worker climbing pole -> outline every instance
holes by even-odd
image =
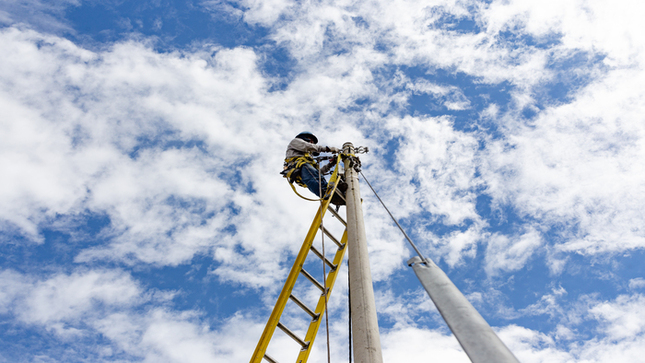
[[[301,346],[296,362],[305,363],[310,353],[340,267],[345,253],[350,250],[350,281],[352,300],[353,341],[355,361],[367,363],[382,363],[380,342],[368,256],[357,173],[360,171],[360,161],[356,154],[367,151],[367,148],[354,148],[351,143],[345,143],[341,154],[337,148],[317,146],[317,139],[313,134],[305,132],[298,135],[289,145],[282,175],[287,178],[298,195],[293,183],[306,187],[321,199],[312,199],[321,203],[317,213],[266,325],[263,333],[251,359],[251,363],[258,363],[264,360],[273,363],[278,362],[266,352],[277,327]],[[281,322],[282,315],[289,300],[310,315],[311,321],[303,339]],[[316,309],[311,309],[291,293],[300,274],[320,289],[321,293]],[[329,267],[329,273],[324,275],[322,284],[303,268],[310,251],[321,259],[324,265]],[[320,229],[322,236],[328,236],[338,247],[332,261],[325,256],[323,242],[323,252],[319,251],[313,246],[313,242]],[[333,236],[325,226],[323,219],[327,211],[331,212],[337,221],[344,225],[345,231],[340,239]],[[334,155],[326,166],[328,171],[330,167],[335,167],[328,184],[324,178],[324,174],[313,154],[319,152],[332,152]],[[347,204],[347,221],[343,220],[338,211],[338,206]],[[344,177],[340,172],[342,162],[345,170]],[[329,206],[336,203],[336,211]],[[345,190],[341,191],[341,184]]]
[[[314,201],[314,199],[307,198],[299,194],[293,184],[295,183],[310,190],[314,194],[320,198],[323,190],[329,194],[330,190],[325,179],[321,174],[327,174],[337,164],[335,158],[329,158],[332,160],[321,169],[318,162],[314,159],[322,152],[330,152],[334,154],[339,154],[339,149],[335,147],[323,146],[318,145],[318,138],[310,132],[305,131],[298,134],[288,145],[285,155],[285,160],[283,170],[281,173],[289,182],[292,188],[297,195],[306,200]],[[332,203],[336,205],[345,205],[344,198],[342,198],[346,184],[339,180],[339,193],[331,195]]]
[[[349,254],[348,271],[349,279],[351,339],[350,346],[350,361],[352,345],[354,361],[358,363],[383,363],[381,346],[369,263],[358,176],[361,175],[418,255],[408,261],[423,286],[470,359],[475,363],[493,362],[508,363],[519,363],[487,323],[439,267],[423,255],[387,208],[361,170],[361,163],[356,154],[367,152],[365,147],[356,148],[350,143],[344,143],[342,151],[335,148],[318,146],[316,137],[307,131],[296,136],[289,145],[282,174],[288,180],[295,193],[305,199],[320,202],[320,206],[288,276],[251,359],[251,363],[260,363],[263,359],[271,363],[278,363],[266,352],[277,327],[301,346],[296,362],[303,363],[307,361],[323,316],[327,311],[327,304],[345,253]],[[281,317],[289,300],[308,314],[311,320],[305,336],[301,338],[281,322]],[[322,292],[317,304],[313,310],[292,294],[297,279],[301,274]],[[303,266],[310,251],[321,259],[323,267],[323,283],[318,282]],[[346,228],[339,240],[326,229],[323,219],[327,210]],[[324,236],[328,236],[338,247],[332,261],[325,256]],[[297,192],[294,183],[307,188],[320,199],[305,198]],[[325,159],[330,161],[321,169],[319,162],[325,158],[317,157],[320,152],[332,152],[332,156]],[[322,238],[322,253],[313,246],[314,239],[319,231]],[[346,205],[346,222],[338,213],[340,205]],[[323,176],[335,168],[328,183]],[[330,361],[329,340],[328,336],[328,362]],[[344,169],[344,176],[340,171],[342,162]],[[329,205],[336,204],[336,211]]]

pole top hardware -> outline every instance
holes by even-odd
[[[349,160],[349,167],[354,169],[357,173],[361,173],[361,162],[359,158],[353,154],[342,154],[343,160]]]
[[[415,256],[413,257],[407,261],[407,265],[410,266],[412,266],[418,263],[422,263],[424,262],[419,256]]]
[[[354,147],[352,143],[346,142],[343,146],[342,155],[343,160],[349,159],[350,163],[349,162],[349,167],[353,168],[357,173],[361,173],[361,163],[359,158],[354,154],[364,154],[369,152],[369,148],[364,146]]]
[[[369,152],[369,148],[366,146],[360,146],[356,148],[355,149],[355,153],[358,154],[365,154]]]

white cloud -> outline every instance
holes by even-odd
[[[477,144],[475,137],[454,130],[448,117],[430,118],[408,117],[401,119],[392,118],[388,120],[388,128],[393,136],[403,138],[396,154],[396,169],[405,176],[407,183],[416,184],[415,196],[419,204],[426,210],[439,218],[444,217],[446,224],[461,224],[467,219],[477,220],[479,217],[475,210],[475,197],[474,188],[479,184],[474,175]]]
[[[223,17],[237,20],[243,17],[244,11],[239,9],[236,7],[225,1],[217,0],[205,0],[200,3],[201,7],[202,6],[208,11],[219,17]]]
[[[14,303],[18,296],[22,296],[26,293],[26,289],[31,282],[22,275],[12,270],[5,270],[0,273],[0,313],[3,314],[13,311],[14,307]]]
[[[374,110],[387,110],[390,104],[406,104],[405,94],[379,94],[379,86],[388,92],[388,83],[374,79],[374,71],[386,65],[415,64],[452,68],[488,82],[508,81],[520,86],[516,99],[531,105],[530,87],[550,79],[551,71],[545,67],[547,57],[569,53],[585,42],[564,42],[550,50],[522,46],[515,54],[498,37],[498,32],[520,24],[523,33],[548,36],[548,29],[563,29],[565,36],[574,30],[573,21],[590,21],[589,13],[599,14],[604,5],[589,3],[589,11],[573,11],[571,5],[562,5],[568,12],[553,23],[548,20],[555,10],[536,10],[535,4],[496,3],[480,8],[476,3],[455,1],[337,4],[307,4],[260,2],[241,3],[248,21],[272,25],[274,39],[287,46],[299,63],[299,73],[285,92],[267,93],[268,82],[256,68],[257,56],[251,49],[214,49],[208,54],[157,54],[135,42],[119,43],[106,52],[88,53],[66,41],[9,28],[4,31],[5,47],[23,55],[11,58],[31,61],[5,64],[6,74],[19,75],[21,93],[13,94],[15,88],[6,88],[5,102],[15,118],[34,120],[25,127],[40,130],[44,135],[59,134],[55,142],[48,139],[45,152],[22,151],[10,161],[17,175],[9,189],[33,198],[31,212],[6,208],[2,217],[31,238],[38,241],[38,226],[52,216],[88,209],[106,211],[117,225],[114,245],[84,254],[82,259],[102,258],[112,251],[118,259],[126,255],[152,263],[177,264],[215,248],[229,257],[236,237],[215,247],[210,241],[230,238],[217,232],[226,227],[216,217],[202,225],[204,214],[195,210],[172,214],[162,203],[170,196],[206,204],[206,210],[225,218],[227,206],[242,202],[240,188],[208,196],[183,188],[173,174],[193,175],[207,184],[229,181],[209,171],[259,157],[248,167],[268,172],[246,175],[244,181],[257,188],[272,171],[264,165],[279,163],[280,142],[286,142],[301,121],[319,112],[320,127],[337,136],[341,121],[361,122],[340,109],[365,96],[374,101]],[[480,218],[475,211],[473,189],[482,183],[473,176],[478,161],[476,137],[455,132],[447,119],[438,121],[442,128],[430,128],[436,123],[409,118],[383,120],[377,113],[367,116],[377,124],[387,123],[389,132],[395,131],[407,147],[419,147],[437,132],[448,135],[447,144],[438,142],[426,166],[405,147],[398,154],[420,182],[419,190],[411,189],[425,210],[443,218],[443,223],[456,224]],[[523,200],[532,190],[508,185],[505,162],[501,160],[485,180],[500,202],[512,201],[532,209],[526,212],[542,214],[542,206],[527,205]],[[174,141],[200,140],[206,143],[208,154],[185,150],[163,151],[155,147],[134,161],[126,155],[146,136]],[[436,94],[450,110],[470,107],[461,89],[417,83],[411,89]],[[479,34],[437,28],[438,19],[447,14],[458,19],[473,19],[487,31]],[[639,233],[617,233],[632,226],[633,214],[629,209],[612,220],[616,228],[611,237],[625,239],[630,246],[640,246]],[[190,163],[181,168],[177,164],[156,178],[172,176],[163,183],[139,184],[144,170],[153,171],[168,159]],[[538,199],[562,204],[571,214],[567,196],[577,198],[575,191],[548,194],[550,183],[541,176],[546,194],[537,194]],[[576,250],[605,243],[592,233],[564,248]],[[451,248],[453,264],[478,240],[474,237],[461,247]],[[510,169],[521,168],[527,157],[535,164],[541,159],[528,152],[511,161]],[[579,161],[571,158],[563,175],[573,170],[589,180]],[[248,242],[257,235],[247,233],[242,242],[250,252],[260,247]],[[586,224],[591,226],[607,216],[599,209]],[[130,204],[128,197],[145,189],[147,197]],[[554,135],[534,133],[521,141],[529,142]],[[243,217],[262,214],[251,202]],[[61,108],[37,97],[47,91]],[[40,82],[55,73],[56,84]],[[34,115],[30,104],[38,105],[44,112]],[[487,118],[499,115],[499,109],[489,109]],[[376,39],[385,39],[386,49],[378,48]],[[37,48],[32,43],[45,39],[45,47]],[[389,139],[378,131],[377,143]],[[19,163],[27,156],[40,162]],[[167,221],[186,220],[177,227]],[[598,34],[588,42],[603,42]],[[448,154],[441,154],[444,147],[453,148]],[[74,89],[75,99],[64,93]],[[517,199],[507,191],[518,190]],[[634,28],[630,20],[623,29]],[[270,198],[259,204],[267,208]],[[50,124],[52,119],[69,121]],[[63,174],[52,175],[58,170],[68,170]],[[277,14],[299,14],[279,18]],[[176,134],[162,136],[168,129]],[[8,196],[6,205],[15,205]],[[261,12],[265,18],[252,18]],[[611,21],[601,16],[598,21]]]
[[[480,183],[475,175],[477,158],[476,154],[477,142],[473,136],[454,130],[450,119],[446,117],[433,118],[408,116],[404,118],[390,118],[386,120],[387,131],[391,137],[400,141],[398,147],[393,155],[385,155],[385,150],[380,147],[375,148],[376,158],[369,153],[365,158],[371,167],[365,171],[373,185],[387,206],[398,219],[407,218],[413,221],[415,232],[420,238],[417,242],[422,250],[436,252],[451,265],[459,263],[464,255],[470,255],[474,252],[473,248],[481,238],[481,229],[485,225],[475,209],[476,197],[475,191]],[[436,223],[459,227],[453,232],[440,236],[434,234],[430,226]],[[374,226],[386,226],[396,233],[388,239],[401,239],[401,235],[383,212],[378,212],[384,214]],[[369,212],[368,224],[370,219],[376,218],[377,213]],[[392,166],[387,163],[383,158],[392,159]],[[377,231],[382,232],[384,227],[375,227]],[[365,209],[373,209],[369,203]],[[370,193],[369,189],[362,194]]]
[[[19,321],[30,324],[37,324],[54,330],[58,333],[63,335],[77,331],[77,326],[82,322],[88,319],[94,319],[105,311],[138,305],[149,300],[151,296],[146,294],[139,284],[134,281],[129,274],[118,270],[95,270],[81,271],[70,274],[57,274],[45,279],[38,279],[9,270],[5,270],[1,273],[3,277],[3,282],[0,293],[3,313],[11,312]]]
[[[110,360],[122,358],[155,362],[238,362],[250,357],[256,338],[260,334],[262,326],[241,315],[235,315],[224,320],[219,330],[215,331],[203,323],[201,314],[194,311],[171,311],[166,293],[152,294],[151,290],[147,291],[127,273],[117,270],[91,270],[75,272],[71,274],[56,274],[47,278],[36,278],[5,269],[0,274],[3,278],[0,284],[0,313],[5,314],[11,309],[14,318],[19,322],[44,328],[55,333],[54,337],[64,345],[80,337],[88,339],[99,334],[106,339],[89,346],[77,345],[74,352],[67,352],[67,357],[94,357]],[[44,357],[56,351],[42,350],[31,353]],[[49,359],[58,360],[53,354]],[[12,318],[7,322],[16,323]]]
[[[317,71],[325,71],[328,60],[344,60],[351,56],[352,61],[348,66],[353,69],[358,65],[369,65],[372,70],[387,65],[423,66],[450,69],[483,78],[490,82],[499,82],[507,80],[523,86],[534,84],[550,77],[550,72],[545,69],[548,52],[531,47],[524,47],[518,51],[498,39],[498,31],[485,32],[477,34],[441,28],[441,18],[445,15],[461,20],[473,20],[479,23],[486,21],[486,9],[475,1],[460,2],[448,0],[429,2],[425,1],[292,3],[288,6],[280,6],[275,9],[283,9],[283,19],[273,22],[275,40],[288,46],[292,55],[305,64],[314,63]],[[451,104],[456,109],[462,109],[467,106],[462,100],[457,104]]]
[[[645,243],[641,222],[641,207],[645,190],[640,182],[644,176],[640,161],[645,154],[643,146],[642,110],[645,106],[645,95],[634,86],[644,76],[639,72],[625,71],[613,73],[601,81],[588,86],[573,103],[544,110],[531,127],[518,127],[510,130],[508,138],[489,144],[484,178],[497,203],[513,203],[521,213],[539,219],[548,225],[567,226],[560,250],[593,253],[637,248]]]
[[[613,300],[601,301],[590,296],[582,297],[578,303],[570,305],[556,303],[555,299],[562,294],[562,290],[554,290],[554,294],[547,298],[551,307],[542,312],[558,318],[561,322],[552,333],[547,334],[517,326],[509,326],[499,330],[499,335],[522,362],[616,362],[638,362],[645,352],[643,343],[645,339],[645,317],[642,312],[643,296],[639,294],[619,296]],[[594,326],[595,332],[585,332],[583,324]],[[554,315],[553,307],[559,310]]]
[[[89,52],[59,38],[7,27],[2,32],[2,45],[16,56],[2,58],[2,102],[8,112],[2,123],[3,164],[12,177],[3,179],[1,217],[19,233],[35,241],[42,240],[39,228],[63,228],[54,219],[63,216],[82,219],[86,212],[107,215],[111,223],[101,233],[109,242],[81,252],[76,261],[103,259],[175,265],[190,260],[194,254],[220,251],[214,256],[223,264],[215,271],[225,279],[266,286],[282,276],[281,263],[288,257],[284,252],[296,250],[315,211],[314,206],[301,203],[278,174],[287,142],[299,129],[309,129],[307,118],[317,112],[316,108],[303,111],[294,106],[294,95],[288,94],[279,99],[268,93],[265,80],[257,69],[255,53],[248,49],[215,50],[215,54],[158,54],[140,44],[129,42],[114,45],[111,49],[98,53]],[[250,266],[243,261],[253,255],[256,265]],[[241,253],[245,258],[226,258]]]
[[[493,3],[482,12],[483,23],[490,34],[505,29],[527,33],[538,38],[557,35],[560,42],[557,46],[562,56],[575,51],[605,56],[603,63],[612,67],[601,72],[590,71],[590,84],[573,92],[573,99],[570,103],[546,107],[528,127],[518,125],[518,115],[512,112],[502,118],[507,137],[488,146],[489,155],[483,159],[494,169],[486,171],[484,178],[498,204],[511,203],[523,214],[540,219],[542,223],[563,229],[555,251],[594,253],[627,250],[642,247],[644,243],[640,207],[644,190],[642,185],[643,171],[639,161],[644,157],[642,119],[645,95],[636,84],[642,83],[643,74],[640,68],[645,55],[642,25],[633,12],[644,5],[636,1],[625,1],[612,5],[599,1],[544,2],[511,1]],[[532,104],[529,97],[524,104]],[[516,106],[523,108],[521,100]],[[551,259],[559,259],[554,253]]]
[[[635,0],[629,1],[622,1],[612,4],[597,0],[587,1],[578,0],[570,1],[495,1],[481,14],[489,32],[497,32],[505,28],[520,27],[528,33],[539,37],[548,36],[552,34],[560,35],[563,46],[573,49],[590,49],[595,48],[599,52],[608,54],[610,64],[614,65],[623,64],[629,64],[635,61],[642,62],[642,47],[645,43],[645,38],[642,34],[643,26],[638,15],[643,9],[643,3]]]
[[[24,298],[24,304],[17,308],[17,314],[21,320],[29,323],[50,324],[67,321],[76,321],[86,315],[95,313],[101,305],[108,307],[128,306],[145,299],[142,289],[134,282],[130,276],[118,271],[107,271],[103,272],[91,271],[86,273],[78,273],[70,275],[59,275],[44,281],[38,282]]]
[[[404,263],[409,257],[412,252],[400,231],[392,221],[390,217],[375,198],[368,194],[372,191],[365,185],[361,192],[364,197],[363,209],[366,228],[366,234],[370,256],[371,275],[374,282],[388,280],[394,271],[399,270],[406,267]]]
[[[465,258],[474,258],[476,255],[476,249],[477,245],[482,239],[482,223],[475,223],[464,231],[458,230],[450,233],[439,238],[434,237],[429,233],[427,238],[429,243],[426,248],[431,251],[436,250],[449,266],[456,266],[463,262]]]
[[[346,59],[329,69],[329,75],[298,78],[285,93],[267,93],[267,83],[257,69],[255,53],[248,49],[215,50],[215,54],[158,54],[135,42],[120,43],[103,52],[91,53],[59,38],[8,28],[2,33],[5,48],[14,50],[20,57],[4,58],[4,102],[15,110],[5,121],[7,169],[15,172],[10,184],[5,185],[2,216],[30,239],[39,241],[39,228],[55,226],[55,216],[83,216],[85,212],[107,214],[111,223],[102,233],[110,243],[85,250],[76,257],[78,262],[106,259],[175,265],[190,260],[194,254],[215,252],[215,258],[223,264],[214,271],[223,279],[243,282],[255,286],[268,286],[283,273],[284,249],[294,251],[304,234],[294,221],[306,226],[313,214],[308,205],[298,203],[282,179],[275,178],[285,145],[295,131],[309,126],[299,121],[319,112],[323,125],[332,125],[333,117],[343,115],[329,105],[369,93],[371,76],[364,68],[357,68],[347,77],[339,75],[346,70]],[[446,203],[440,204],[427,197],[428,208],[455,223],[475,215],[470,197],[456,203],[449,200],[458,190],[470,187],[469,165],[457,163],[455,170],[440,156],[432,155],[433,164],[442,167],[451,188],[438,191]],[[382,268],[382,278],[401,266],[391,256],[408,254],[400,243],[383,242],[371,248]],[[441,120],[435,129],[447,138],[432,146],[421,139],[413,141],[436,149],[465,135],[453,134],[448,120]],[[364,139],[354,127],[331,127],[327,143],[339,145],[349,134]],[[409,120],[404,136],[409,137],[436,121]],[[474,142],[466,137],[465,144],[457,143],[446,156],[455,159]],[[203,148],[165,148],[164,143],[203,142]],[[421,173],[423,191],[432,180]],[[251,267],[242,261],[251,255],[257,263]],[[309,110],[300,110],[300,104],[311,104]],[[23,57],[31,62],[15,62]]]
[[[631,296],[625,295],[619,296],[615,301],[599,303],[590,309],[590,314],[599,320],[603,322],[602,331],[605,332],[610,340],[635,339],[643,339],[645,330],[645,315],[642,311],[642,307],[645,302],[645,296],[639,294]]]
[[[77,0],[62,0],[52,1],[30,0],[7,0],[0,3],[0,24],[7,25],[13,25],[28,26],[41,31],[54,32],[69,32],[73,30],[60,18],[69,6],[77,6],[81,3]]]
[[[376,152],[362,159],[378,179],[375,184],[400,218],[424,218],[456,229],[439,237],[427,231],[424,219],[414,224],[427,247],[453,266],[474,255],[486,234],[487,222],[475,209],[478,187],[487,186],[496,206],[509,205],[535,221],[536,227],[514,235],[493,234],[485,260],[489,274],[511,272],[522,268],[544,243],[539,233],[551,226],[567,226],[553,253],[600,253],[642,248],[643,156],[642,34],[637,3],[568,2],[496,1],[486,6],[474,1],[317,2],[249,1],[242,3],[246,22],[272,27],[272,37],[298,61],[297,74],[285,91],[268,92],[271,81],[258,69],[259,55],[246,47],[160,54],[137,42],[123,42],[98,52],[88,52],[63,39],[12,27],[0,31],[0,46],[14,57],[0,57],[0,106],[7,116],[0,121],[1,169],[11,176],[0,184],[0,217],[6,234],[20,233],[32,241],[42,241],[41,228],[61,228],[56,218],[82,219],[86,212],[106,214],[112,223],[101,234],[108,242],[78,254],[75,261],[111,260],[171,266],[189,261],[195,254],[212,254],[217,264],[213,272],[222,280],[271,289],[286,273],[286,260],[298,249],[316,207],[299,201],[277,175],[286,143],[301,129],[322,130],[321,141],[337,145],[348,140],[368,145]],[[248,358],[262,325],[238,314],[215,331],[209,329],[196,312],[179,312],[155,305],[140,313],[142,288],[125,273],[105,271],[59,275],[42,281],[5,270],[0,287],[0,313],[13,312],[24,321],[42,325],[60,334],[89,330],[108,336],[111,349],[146,361],[240,361]],[[632,296],[594,305],[590,310],[608,338],[599,337],[563,348],[561,341],[577,336],[573,318],[551,335],[511,325],[500,332],[522,361],[637,361],[642,355],[642,319],[636,309],[643,298]],[[470,107],[463,90],[399,78],[378,79],[378,70],[401,65],[448,69],[486,83],[505,82],[516,86],[508,114],[501,105],[491,104],[481,116],[498,123],[502,137],[481,151],[480,135],[456,131],[449,117],[399,116],[412,92],[426,92],[454,111]],[[592,83],[574,92],[571,103],[545,107],[528,126],[518,122],[522,107],[536,107],[536,93],[555,77],[547,62],[577,53],[605,56],[606,69],[584,68]],[[384,334],[384,355],[418,361],[428,356],[467,361],[453,337],[411,326],[402,318],[398,327]],[[385,215],[366,196],[365,200],[375,280],[386,280],[409,254]],[[504,40],[499,32],[508,29],[543,40],[562,35],[558,44],[543,48]],[[444,15],[473,20],[486,31],[478,34],[441,28],[436,20]],[[558,288],[523,313],[574,314],[557,306],[563,293]],[[379,146],[395,138],[399,142],[393,170],[385,167]],[[383,309],[393,317],[410,308],[396,299],[387,300]],[[370,99],[368,110],[349,111],[357,99]],[[89,328],[77,324],[84,317]]]
[[[535,94],[545,83],[556,81],[556,75],[548,62],[563,61],[577,53],[590,58],[606,55],[605,64],[631,66],[642,60],[642,25],[632,10],[642,6],[638,1],[626,1],[614,6],[598,1],[551,2],[549,6],[531,1],[496,1],[485,5],[475,2],[438,1],[434,2],[399,1],[383,3],[323,3],[282,6],[285,16],[283,20],[274,22],[274,38],[288,46],[293,56],[303,64],[313,67],[320,78],[325,74],[325,84],[334,84],[336,89],[345,90],[331,81],[340,74],[361,69],[362,74],[395,64],[435,66],[457,70],[491,83],[507,81],[517,86],[512,105],[519,110],[527,106],[539,112],[535,127],[518,128],[516,109],[503,116],[496,105],[491,105],[484,117],[497,118],[508,137],[489,146],[483,160],[492,167],[482,180],[473,183],[486,182],[497,203],[513,203],[524,213],[550,224],[562,221],[573,228],[567,231],[558,250],[590,253],[642,247],[642,234],[638,224],[641,187],[636,181],[641,179],[637,160],[643,157],[638,140],[630,150],[618,148],[615,153],[600,153],[607,148],[626,143],[619,135],[629,135],[628,139],[641,140],[637,121],[643,107],[639,93],[640,73],[636,68],[626,71],[611,69],[601,72],[592,65],[574,71],[598,80],[577,93],[579,97],[572,104],[551,107],[541,112],[535,105]],[[450,210],[448,223],[457,223],[465,218],[477,218],[474,209],[453,194],[447,200],[431,195],[436,204]],[[485,31],[480,33],[460,32],[439,27],[437,21],[444,14],[459,20],[472,20]],[[501,33],[510,30],[518,37],[526,36],[535,38],[537,46],[506,40]],[[412,90],[443,94],[447,89],[420,83],[410,86]],[[467,103],[449,101],[444,104],[451,109],[464,109]],[[476,166],[474,158],[460,163],[467,169]],[[333,53],[350,42],[349,53]],[[361,89],[358,85],[368,78],[355,79],[354,89]],[[398,99],[393,95],[382,99],[383,104]],[[398,104],[405,104],[406,94],[399,94]],[[614,130],[615,140],[608,140],[608,129]],[[342,98],[359,97],[361,93],[349,93]],[[418,160],[406,160],[407,164],[416,167]],[[434,213],[437,206],[424,206]],[[386,48],[378,50],[377,40]],[[255,3],[252,9],[260,9],[260,3]],[[615,164],[630,159],[623,165]]]
[[[549,62],[564,62],[573,55],[581,53],[592,63],[594,56],[605,57],[605,65],[635,66],[642,58],[642,25],[632,10],[643,6],[637,1],[625,1],[615,6],[598,1],[576,2],[552,2],[548,7],[539,2],[497,1],[487,5],[471,2],[436,1],[432,2],[399,1],[384,3],[321,3],[280,7],[288,17],[274,23],[274,38],[288,46],[294,58],[331,78],[325,81],[330,84],[337,75],[360,68],[363,73],[385,66],[401,64],[454,69],[489,83],[507,81],[517,86],[509,114],[501,115],[498,107],[491,105],[484,117],[497,118],[507,136],[501,142],[490,145],[484,159],[493,166],[480,182],[486,182],[497,203],[513,203],[523,212],[548,224],[561,222],[576,227],[567,231],[558,250],[591,253],[642,247],[642,234],[638,223],[641,187],[636,181],[642,179],[637,160],[641,158],[639,116],[643,108],[639,88],[641,73],[637,68],[599,70],[591,63],[572,71],[591,78],[591,85],[572,94],[578,98],[568,105],[548,107],[544,112],[535,107],[535,92],[541,92],[544,84],[558,80]],[[462,20],[470,19],[485,30],[481,33],[461,32],[438,27],[437,19],[446,14]],[[538,111],[538,118],[529,128],[518,126],[519,112],[524,106]],[[449,224],[475,215],[474,210],[451,208]],[[505,39],[501,33],[510,30],[518,37],[534,37],[536,46]],[[455,206],[455,199],[434,198],[442,207],[466,207],[468,203]],[[440,94],[447,90],[418,83],[410,87]],[[635,140],[634,146],[602,154],[602,150],[626,143],[627,139]],[[447,108],[464,109],[465,103],[446,102]],[[349,42],[353,44],[347,53],[333,53]],[[475,166],[474,159],[462,164],[467,168]],[[405,104],[405,94],[399,94],[398,104]],[[398,99],[393,95],[381,100],[385,103]],[[342,98],[360,97],[360,92]],[[405,160],[410,166],[419,160]],[[330,60],[335,67],[329,72]]]
[[[464,110],[470,108],[470,102],[458,87],[454,86],[442,86],[428,81],[424,79],[409,83],[407,87],[416,94],[430,94],[442,101],[443,105],[449,110]]]
[[[556,287],[552,288],[550,293],[545,294],[540,297],[540,300],[522,309],[521,313],[529,315],[548,315],[552,317],[557,316],[562,316],[566,315],[567,320],[571,321],[574,320],[580,320],[570,311],[565,313],[563,307],[561,306],[568,292],[561,286]]]
[[[632,289],[636,289],[640,288],[645,287],[645,279],[641,278],[637,278],[633,279],[630,279],[629,282],[629,288]]]
[[[498,334],[508,347],[518,359],[519,361],[528,363],[541,362],[571,362],[576,361],[575,357],[570,353],[559,349],[552,338],[545,334],[519,326],[509,326],[499,331]]]
[[[519,236],[517,240],[513,240],[506,236],[498,233],[493,234],[486,238],[487,244],[486,255],[485,259],[486,263],[485,268],[489,275],[495,275],[499,270],[506,271],[514,271],[520,269],[526,264],[528,260],[543,243],[540,233],[534,229],[530,228]]]
[[[598,329],[599,335],[588,341],[580,347],[580,359],[595,362],[610,362],[614,361],[635,362],[640,361],[645,353],[645,316],[641,310],[645,299],[640,293],[632,295],[622,295],[613,300],[598,302],[589,308],[589,317],[600,322]]]
[[[388,362],[403,361],[407,362],[414,361],[421,361],[426,360],[430,357],[434,360],[438,361],[463,362],[469,362],[467,355],[462,351],[457,341],[454,337],[441,334],[437,332],[428,330],[411,327],[406,327],[399,329],[395,329],[381,336],[381,340],[383,351],[383,359]]]

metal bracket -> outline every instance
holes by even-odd
[[[365,146],[360,146],[355,148],[355,153],[358,154],[365,154],[369,152],[369,148]]]

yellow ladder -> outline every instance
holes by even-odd
[[[302,347],[296,361],[298,363],[305,363],[309,356],[326,308],[326,298],[328,302],[347,247],[347,224],[335,210],[330,206],[331,196],[335,193],[339,178],[338,173],[341,155],[339,155],[334,173],[330,179],[328,193],[323,199],[295,261],[271,314],[251,359],[250,363],[260,363],[264,359],[271,363],[279,363],[266,353],[268,347],[276,328],[280,328],[284,333],[295,341]],[[304,338],[300,338],[295,333],[280,322],[281,317],[289,299],[305,312],[311,316],[311,320]],[[299,299],[292,294],[294,287],[299,275],[302,275],[322,292],[313,311]],[[306,259],[311,251],[328,266],[329,270],[325,278],[326,287],[303,268]],[[325,234],[338,247],[332,261],[331,261],[312,245],[319,231]],[[330,233],[328,229],[324,227],[323,219],[326,211],[330,211],[336,219],[342,223],[345,228],[341,239],[339,240]]]

